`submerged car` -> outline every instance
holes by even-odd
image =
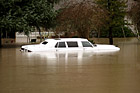
[[[61,38],[57,39],[47,39],[39,44],[33,45],[25,45],[21,47],[21,51],[26,51],[30,52],[39,51],[80,51],[78,50],[83,51],[87,51],[89,50],[95,52],[99,51],[106,52],[115,51],[119,51],[120,49],[120,48],[113,45],[107,45],[93,44],[89,41],[87,39],[79,38]]]

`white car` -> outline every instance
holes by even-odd
[[[35,52],[36,51],[80,51],[78,50],[83,51],[88,51],[88,50],[90,51],[97,52],[101,51],[102,52],[119,51],[120,49],[120,48],[113,45],[107,45],[93,44],[86,39],[80,38],[61,38],[57,39],[47,39],[39,44],[35,45],[25,45],[21,47],[21,51]]]

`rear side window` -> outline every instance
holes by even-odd
[[[49,42],[44,41],[42,44],[45,45]]]
[[[85,41],[82,41],[83,48],[84,47],[92,47],[92,46],[89,42]]]
[[[65,42],[57,42],[57,45],[56,43],[55,48],[65,48],[66,47]]]
[[[69,41],[67,43],[68,47],[78,47],[78,43],[76,42],[75,42],[71,41],[73,42]]]

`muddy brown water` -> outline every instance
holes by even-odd
[[[0,49],[0,93],[140,93],[140,56],[139,58],[140,52],[140,43],[137,39],[133,38],[127,39],[115,39],[115,43],[122,49],[118,52],[110,53],[105,53],[79,52],[51,52],[45,53],[47,52],[29,53],[23,53],[19,51],[19,48],[4,48]],[[106,42],[105,39],[99,39],[95,42]]]

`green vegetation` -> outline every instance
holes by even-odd
[[[112,34],[113,37],[119,37],[117,38],[128,37],[134,37],[134,33],[132,33],[131,29],[127,27],[122,28],[120,27],[121,28],[117,27],[115,28],[114,29],[114,30]],[[109,34],[109,31],[105,29],[107,28],[103,28],[102,33],[101,31],[100,37],[107,38]]]
[[[54,25],[54,21],[53,21],[56,17],[57,12],[54,9],[54,3],[55,3],[60,0],[0,0],[0,34],[6,31],[11,32],[9,31],[19,32],[23,32],[27,35],[29,35],[29,32],[33,30],[34,30],[35,26],[37,28],[40,33],[40,27],[44,27],[44,28],[48,29]],[[1,45],[1,36],[0,38],[0,47]]]
[[[126,1],[124,0],[96,0],[96,3],[100,5],[106,9],[107,11],[108,9],[109,18],[108,22],[106,23],[108,23],[106,27],[101,30],[102,32],[101,33],[103,32],[104,33],[106,32],[107,34],[105,35],[109,37],[109,40],[110,44],[113,44],[113,35],[114,37],[121,34],[118,33],[122,32],[123,34],[123,29],[127,27],[125,27],[125,22],[124,18],[126,14],[126,6],[127,8],[126,3]]]
[[[136,30],[138,30],[139,34],[140,32],[140,19],[139,21],[140,17],[140,0],[135,0],[135,5],[134,3],[129,12],[130,20],[131,18],[134,25]]]
[[[94,0],[92,3],[92,0],[90,2],[85,0],[82,1],[84,2],[72,3],[67,3],[70,4],[65,6],[67,7],[60,9],[59,13],[58,11],[54,9],[54,4],[62,0],[0,0],[0,47],[1,45],[1,34],[7,32],[23,32],[28,36],[30,32],[35,30],[35,27],[40,33],[41,31],[41,27],[46,29],[46,30],[50,28],[56,27],[56,31],[58,27],[60,31],[64,30],[68,30],[68,32],[74,31],[78,32],[78,36],[88,38],[90,31],[97,31],[99,36],[102,37],[108,37],[109,39],[110,44],[113,44],[113,37],[116,37],[133,36],[130,29],[125,26],[127,22],[123,19],[126,15],[126,1],[124,0]],[[139,11],[139,1],[136,2],[138,2],[137,7],[136,9],[131,11],[131,13],[135,14],[134,16],[132,15],[131,16],[139,31],[139,20],[139,14],[138,9]],[[57,24],[56,21],[56,17],[57,19]]]

